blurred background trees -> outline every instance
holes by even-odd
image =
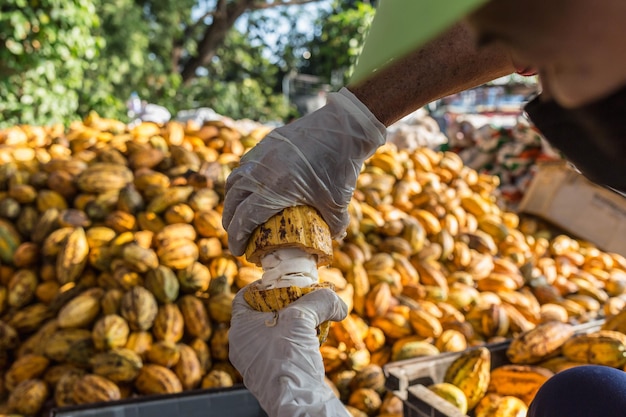
[[[334,89],[346,82],[373,14],[371,1],[339,0],[4,0],[0,6],[0,97],[0,126],[22,123],[45,124],[75,120],[94,110],[103,116],[126,119],[125,102],[134,90],[145,100],[165,106],[174,114],[179,110],[207,107],[232,118],[249,118],[260,121],[282,120],[298,114],[284,96],[282,89],[285,77],[293,72],[311,74]]]

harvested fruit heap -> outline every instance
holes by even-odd
[[[556,373],[569,368],[589,364],[600,365],[624,370],[626,363],[626,309],[604,323],[597,329],[586,332],[575,333],[575,328],[570,324],[557,321],[548,321],[515,336],[507,347],[504,353],[507,359],[504,364],[491,368],[492,352],[484,346],[462,352],[446,370],[443,380],[427,387],[457,408],[464,414],[472,410],[475,417],[511,416],[526,415],[528,408],[541,386]]]
[[[269,131],[263,127],[244,133],[220,121],[198,126],[173,122],[161,127],[147,122],[130,129],[122,123],[92,115],[66,129],[56,127],[17,126],[0,132],[0,338],[2,381],[2,411],[34,416],[49,406],[91,403],[139,395],[176,392],[201,387],[221,387],[242,381],[228,361],[228,330],[232,298],[238,289],[260,278],[262,270],[228,253],[226,233],[221,224],[224,181],[244,153]],[[563,235],[553,237],[534,220],[520,220],[516,214],[500,210],[493,196],[498,181],[465,167],[457,155],[422,149],[410,154],[386,145],[366,163],[350,206],[351,220],[346,238],[335,244],[332,266],[320,270],[321,279],[333,284],[352,312],[344,322],[332,324],[328,340],[321,348],[329,382],[354,415],[401,415],[401,400],[384,394],[383,364],[392,361],[445,352],[512,337],[545,321],[582,322],[598,316],[615,314],[626,305],[626,259]]]

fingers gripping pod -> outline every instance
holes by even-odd
[[[284,209],[254,231],[248,243],[245,255],[248,261],[262,267],[264,271],[261,282],[249,286],[244,294],[244,298],[249,305],[257,311],[276,312],[298,299],[303,295],[320,288],[333,288],[332,284],[319,282],[317,267],[329,264],[332,257],[332,239],[328,226],[316,210],[307,206],[298,206]],[[330,323],[324,322],[317,328],[320,344],[326,340]]]

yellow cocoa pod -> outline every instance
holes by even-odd
[[[4,351],[13,349],[17,347],[19,343],[19,337],[16,330],[6,322],[0,320],[0,350],[4,350]]]
[[[85,327],[93,322],[100,312],[100,301],[105,291],[100,288],[91,288],[81,293],[72,299],[60,309],[56,319],[60,328],[72,328]]]
[[[229,323],[232,315],[232,304],[235,294],[228,292],[224,292],[226,293],[222,293],[210,296],[206,303],[209,315],[215,322],[220,323]]]
[[[45,344],[44,349],[45,356],[53,360],[61,363],[67,361],[70,352],[74,346],[82,346],[87,343],[91,343],[91,331],[84,329],[67,328],[69,329],[59,329],[48,337],[48,339],[41,342]]]
[[[143,273],[153,270],[159,266],[159,260],[155,251],[150,248],[146,248],[134,243],[125,244],[122,250],[122,258],[127,266],[136,272]]]
[[[9,395],[8,402],[8,406],[11,411],[19,414],[28,415],[37,415],[42,408],[48,396],[49,392],[48,388],[45,382],[39,379],[30,379],[22,382],[13,389]]]
[[[464,392],[459,388],[453,384],[444,382],[434,384],[430,385],[427,388],[443,399],[455,406],[464,416],[468,410],[468,401],[466,396]]]
[[[368,330],[363,340],[367,348],[370,352],[375,352],[382,348],[385,344],[386,340],[384,332],[380,329],[376,327],[370,326],[369,325]]]
[[[189,346],[193,349],[200,363],[200,365],[203,374],[207,372],[211,367],[212,365],[212,360],[209,345],[203,340],[199,338],[194,338],[189,342]]]
[[[157,247],[157,253],[160,263],[171,268],[179,270],[187,268],[193,265],[197,260],[199,256],[198,248],[194,241],[186,239],[179,239],[168,242],[166,245]]]
[[[196,388],[201,382],[204,371],[195,350],[188,345],[180,343],[178,346],[180,354],[180,358],[173,369],[181,383],[184,390],[188,390]]]
[[[61,284],[65,284],[69,282],[75,282],[79,277],[83,271],[88,259],[89,249],[84,229],[80,226],[69,230],[71,230],[64,241],[57,256],[56,265],[56,274],[57,278]]]
[[[89,248],[105,246],[109,244],[116,236],[117,234],[114,230],[109,227],[103,226],[95,226],[87,229],[85,233]]]
[[[359,328],[354,315],[348,315],[345,319],[340,322],[333,323],[331,327],[332,336],[336,342],[344,344],[348,350],[355,349],[363,349],[365,345],[361,331]]]
[[[338,348],[327,345],[322,345],[320,348],[320,352],[323,360],[324,366],[326,373],[332,372],[340,367],[345,364],[345,362],[347,359],[347,354],[343,351],[339,350]]]
[[[163,265],[159,265],[147,273],[144,285],[155,297],[162,304],[174,302],[178,298],[180,285],[175,273],[169,268]]]
[[[53,209],[63,210],[68,208],[67,202],[63,196],[59,193],[55,191],[43,189],[37,193],[36,204],[37,208],[39,212],[43,212],[48,209],[55,208]]]
[[[34,354],[25,354],[14,361],[4,375],[4,387],[10,391],[12,391],[17,385],[26,380],[39,378],[46,370],[50,362],[46,357]]]
[[[35,290],[35,297],[41,302],[48,305],[59,295],[60,287],[61,287],[59,283],[55,281],[45,281],[38,284]]]
[[[228,360],[228,346],[229,348],[228,335],[229,327],[223,324],[215,328],[209,343],[211,353],[214,360],[221,360],[225,361]]]
[[[495,337],[501,337],[509,334],[510,324],[509,316],[507,310],[498,304],[491,304],[486,308],[481,310],[480,327],[483,335],[488,338]]]
[[[197,237],[197,233],[193,226],[188,224],[180,223],[169,225],[164,227],[159,231],[155,233],[154,239],[156,246],[159,247],[166,246],[172,242],[181,239],[194,241]]]
[[[77,367],[77,366],[69,364],[61,364],[48,367],[48,368],[43,375],[43,380],[47,383],[49,387],[56,387],[62,377],[68,374],[81,375],[85,374],[87,372],[85,370]]]
[[[582,334],[574,335],[563,343],[562,348],[562,354],[571,361],[580,362],[591,364],[602,365],[620,368],[626,366],[626,335],[617,331],[605,330],[600,330],[589,334]]]
[[[349,384],[351,389],[353,390],[361,388],[368,388],[373,390],[382,395],[385,391],[385,384],[386,378],[383,369],[380,365],[370,363],[359,370],[358,370],[350,380]]]
[[[139,354],[140,356],[144,357],[149,350],[151,349],[153,341],[153,337],[151,333],[147,331],[136,331],[129,334],[127,343],[124,347],[132,350]]]
[[[528,331],[515,336],[507,349],[506,354],[510,361],[515,364],[533,364],[541,361],[558,351],[569,338],[573,335],[574,331],[573,326],[569,324],[555,321],[543,323]]]
[[[0,260],[7,264],[11,264],[15,255],[15,252],[22,242],[22,238],[16,228],[12,224],[7,221],[0,219]]]
[[[459,357],[452,362],[445,373],[443,382],[450,383],[460,388],[466,395],[468,402],[468,409],[472,410],[485,394],[489,385],[491,360],[491,353],[486,347],[478,347],[461,353]]]
[[[348,401],[348,405],[353,407],[369,415],[375,415],[378,411],[382,403],[382,400],[380,396],[375,390],[366,388],[360,388],[353,391],[350,395]]]
[[[137,229],[137,218],[130,213],[124,211],[118,210],[114,210],[106,215],[104,222],[105,225],[120,234],[127,232],[133,231]]]
[[[392,354],[391,361],[397,361],[425,356],[434,356],[440,354],[438,348],[428,341],[423,339],[421,336],[411,336],[400,339],[393,344],[392,349]]]
[[[87,374],[80,377],[73,385],[73,400],[75,404],[88,404],[92,403],[119,400],[121,397],[120,389],[113,381],[101,376],[93,374]]]
[[[146,353],[147,360],[152,363],[160,365],[169,368],[173,367],[180,360],[180,351],[177,344],[173,342],[163,341],[158,341],[153,343],[150,349]]]
[[[193,209],[188,205],[183,203],[179,203],[171,206],[166,210],[163,216],[167,224],[184,223],[192,223],[195,214]]]
[[[525,403],[519,398],[511,396],[501,396],[494,394],[488,394],[478,403],[475,409],[475,413],[476,417],[489,417],[493,416],[504,417],[514,417],[526,415],[528,409]]]
[[[391,291],[390,285],[386,282],[381,282],[376,284],[367,295],[365,299],[365,314],[371,319],[385,315],[391,306],[393,297]]]
[[[79,174],[77,178],[77,185],[80,190],[87,193],[99,194],[111,191],[118,191],[133,181],[133,174],[131,170],[125,166],[106,162],[92,164]]]
[[[412,309],[409,313],[409,321],[416,334],[425,338],[436,338],[440,336],[443,330],[442,326],[437,317],[434,316],[427,311],[421,308],[419,309]]]
[[[199,262],[194,261],[188,266],[177,271],[177,276],[180,286],[180,291],[186,293],[191,293],[204,292],[208,290],[212,282],[209,268]]]
[[[513,396],[519,398],[528,406],[533,399],[539,389],[554,373],[548,369],[538,366],[507,364],[493,369],[492,368],[488,392],[497,394],[501,396]]]
[[[46,320],[52,317],[52,312],[48,306],[42,303],[36,303],[25,307],[15,312],[8,320],[8,324],[14,328],[19,333],[28,333],[36,331]]]
[[[146,211],[159,214],[164,212],[170,207],[174,205],[186,202],[191,194],[194,190],[192,186],[170,186],[169,188],[161,189],[147,202]]]
[[[447,329],[442,331],[441,335],[435,340],[435,345],[441,353],[448,352],[460,352],[466,350],[468,346],[468,341],[463,333],[457,330],[453,329]]]
[[[108,350],[108,349],[124,347],[128,341],[130,330],[127,322],[120,316],[116,314],[110,314],[102,317],[96,322],[92,330],[92,337],[95,348],[99,350]]]
[[[103,295],[100,301],[101,307],[101,313],[104,315],[115,314],[119,315],[120,311],[121,302],[124,292],[119,289],[114,288],[106,291]]]
[[[602,330],[608,330],[621,332],[626,334],[626,309],[623,309],[612,317],[608,317],[605,322],[601,325]]]
[[[172,303],[168,303],[160,306],[152,327],[152,331],[156,339],[162,341],[166,341],[176,343],[182,339],[184,330],[184,318],[178,306]]]
[[[169,394],[181,392],[183,388],[180,381],[174,372],[164,366],[153,364],[145,364],[134,382],[134,386],[140,393],[145,395],[160,394]]]
[[[234,381],[230,374],[222,370],[215,369],[208,372],[202,379],[201,384],[201,388],[205,389],[214,388],[221,388],[230,387],[234,385]]]
[[[191,336],[199,338],[202,340],[207,341],[211,337],[213,329],[208,313],[204,304],[200,299],[193,295],[186,295],[178,299],[177,303],[183,316],[185,328],[185,332]]]
[[[409,320],[401,314],[390,311],[384,316],[375,318],[370,325],[380,328],[388,339],[397,339],[411,335],[413,332]]]
[[[9,281],[7,287],[7,301],[9,306],[18,309],[30,303],[35,298],[38,281],[37,276],[33,270],[27,269],[20,269],[15,271]]]
[[[147,330],[151,327],[156,317],[158,310],[157,302],[153,294],[146,289],[139,286],[135,286],[125,293],[121,300],[120,313],[123,318],[127,320],[129,327],[133,330]]]
[[[39,245],[34,242],[25,242],[18,246],[13,257],[13,264],[18,268],[22,268],[35,267],[39,259]]]
[[[129,349],[123,348],[117,348],[105,352],[99,353],[92,358],[91,363],[93,373],[106,378],[116,383],[121,383],[132,382],[137,376],[143,364],[141,357],[135,352]]]

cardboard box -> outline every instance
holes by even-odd
[[[267,417],[266,413],[262,410],[256,398],[245,388],[238,386],[233,388],[213,389],[202,389],[184,392],[179,394],[144,396],[130,399],[101,403],[52,409],[48,417],[182,417],[220,417],[224,416],[235,417]]]
[[[575,237],[591,242],[599,248],[608,252],[613,252],[626,256],[626,198],[616,192],[591,182],[564,162],[541,164],[525,195],[518,208],[518,212],[535,215],[555,225]]]

